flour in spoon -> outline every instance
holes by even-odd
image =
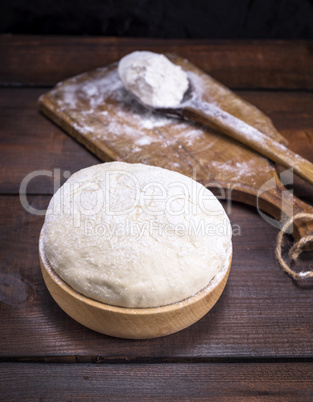
[[[181,102],[188,87],[188,80],[187,75],[180,66],[173,64],[168,58],[163,55],[147,51],[136,51],[127,55],[120,60],[118,68],[118,73],[125,88],[138,98],[144,105],[150,106],[156,108],[169,107],[177,107]]]

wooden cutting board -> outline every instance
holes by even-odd
[[[227,198],[257,206],[272,217],[282,221],[299,212],[313,213],[313,208],[292,195],[282,184],[272,163],[252,150],[214,130],[195,124],[178,120],[147,111],[132,98],[124,89],[117,73],[117,62],[112,65],[84,73],[57,84],[55,88],[41,96],[39,100],[40,110],[72,136],[94,153],[103,161],[116,160],[132,163],[141,163],[159,166],[190,176],[209,188],[220,198]],[[166,55],[175,63],[181,66],[187,73],[199,97],[206,101],[213,102],[223,109],[248,123],[281,143],[286,143],[285,139],[276,131],[270,119],[255,107],[242,99],[186,60],[174,55]],[[298,220],[294,225],[293,235],[296,240],[313,232],[313,223]]]

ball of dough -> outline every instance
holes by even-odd
[[[43,244],[45,256],[50,265],[63,280],[75,290],[88,297],[107,304],[125,307],[156,307],[180,301],[196,293],[206,287],[222,266],[229,263],[232,248],[231,237],[232,232],[229,220],[221,204],[211,192],[199,183],[181,174],[161,168],[146,165],[111,162],[97,165],[75,172],[53,196],[48,207],[43,228]]]

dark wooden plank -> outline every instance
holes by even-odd
[[[61,80],[96,67],[104,66],[135,50],[149,50],[157,52],[173,52],[185,57],[198,66],[229,87],[238,88],[273,88],[304,89],[313,88],[313,41],[294,41],[218,40],[185,40],[117,38],[82,37],[1,35],[0,40],[1,57],[0,72],[0,85],[53,85]]]
[[[17,89],[1,88],[0,93],[0,147],[0,192],[17,194],[21,182],[26,175],[40,169],[46,170],[61,169],[61,177],[65,171],[73,172],[81,168],[100,162],[95,157],[42,115],[38,112],[37,99],[46,89]],[[309,159],[313,158],[313,116],[312,111],[313,93],[307,92],[294,92],[236,91],[243,97],[254,104],[269,115],[278,129],[289,140],[291,149]],[[53,179],[46,176],[41,176],[37,179],[31,180],[27,189],[28,193],[39,194],[50,194],[54,192]],[[296,179],[295,194],[308,199],[313,199],[313,193],[312,186],[307,185],[303,180]]]
[[[214,308],[199,322],[185,330],[167,337],[147,341],[115,339],[89,330],[72,320],[55,304],[45,287],[40,271],[38,256],[38,239],[43,217],[32,215],[24,211],[17,196],[0,196],[0,225],[0,320],[1,324],[0,355],[3,359],[30,357],[67,357],[71,361],[109,361],[113,359],[132,360],[149,358],[162,359],[202,358],[209,359],[218,358],[301,357],[313,358],[312,332],[313,324],[312,308],[313,302],[312,281],[298,286],[275,264],[274,253],[274,245],[277,231],[260,217],[254,209],[238,204],[228,205],[224,203],[233,224],[239,225],[242,234],[234,237],[234,257],[230,277],[224,293]],[[33,207],[44,209],[48,203],[50,196],[29,196],[29,201]],[[299,265],[303,267],[311,263],[312,253]]]
[[[38,97],[46,90],[42,89],[0,89],[0,158],[1,162],[0,171],[0,192],[5,193],[18,193],[21,182],[25,176],[39,170],[54,172],[54,168],[60,170],[61,183],[65,180],[63,174],[66,170],[72,172],[99,162],[97,158],[75,141],[70,138],[62,131],[39,113],[37,103]],[[54,192],[53,178],[43,175],[31,179],[27,188],[28,193],[49,193]]]
[[[221,398],[234,401],[246,399],[257,400],[264,398],[268,400],[311,400],[313,391],[313,375],[312,364],[308,363],[242,364],[190,364],[118,365],[91,365],[87,364],[73,365],[64,365],[18,364],[2,363],[0,369],[2,399],[7,401],[20,399],[27,400],[111,400],[131,401],[146,400],[179,401],[204,399],[217,400]]]

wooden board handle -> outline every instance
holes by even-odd
[[[282,227],[284,222],[298,214],[301,213],[313,214],[313,206],[307,204],[295,196],[283,186],[276,172],[274,173],[273,184],[269,190],[258,194],[249,191],[249,188],[241,187],[238,192],[234,191],[232,194],[234,200],[247,203],[256,206],[260,214],[264,213],[271,215],[267,217],[263,216],[270,224],[272,217],[279,221]],[[313,217],[312,220],[298,219],[294,221],[292,229],[292,235],[296,241],[308,236],[313,235]],[[309,251],[313,250],[313,243],[309,243],[305,249],[305,250]]]
[[[193,98],[186,102],[180,110],[179,114],[188,119],[199,122],[228,135],[233,138],[257,151],[271,160],[287,168],[292,168],[296,174],[313,185],[313,164],[304,158],[288,149],[283,145],[275,141],[268,136],[241,120],[210,103],[207,103],[197,98]]]

